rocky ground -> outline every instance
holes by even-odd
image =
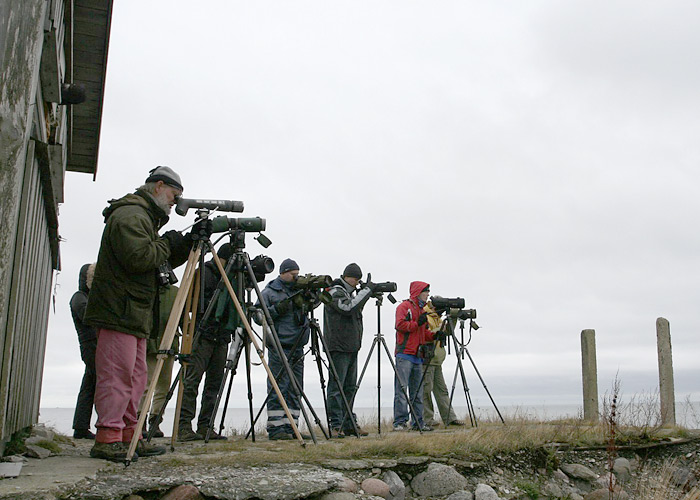
[[[304,463],[282,464],[268,463],[263,466],[236,466],[236,457],[259,451],[253,442],[241,451],[232,452],[199,443],[177,446],[175,452],[138,461],[128,466],[89,458],[90,441],[58,442],[52,453],[43,447],[50,436],[39,429],[27,452],[31,457],[9,457],[6,471],[21,463],[22,471],[18,477],[0,480],[0,498],[37,499],[153,500],[159,498],[167,500],[233,499],[294,499],[339,500],[381,498],[397,500],[419,498],[461,500],[526,499],[609,500],[609,453],[604,449],[579,449],[555,443],[477,462],[466,462],[442,457],[410,456],[387,459],[329,460],[322,465]],[[612,480],[615,485],[615,498],[650,499],[649,489],[660,480],[671,487],[668,493],[655,498],[679,498],[694,487],[700,472],[700,436],[682,439],[666,439],[651,445],[617,450]],[[691,494],[687,500],[700,498]]]

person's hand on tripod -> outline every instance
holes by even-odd
[[[201,219],[194,224],[190,233],[189,232],[189,236],[193,241],[209,239],[213,231],[213,224],[210,218]]]
[[[171,230],[166,232],[162,235],[162,239],[168,241],[172,253],[173,249],[179,248],[185,245],[189,248],[189,241],[187,241],[187,237],[176,230]]]

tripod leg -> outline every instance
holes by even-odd
[[[215,425],[215,420],[226,383],[226,381],[230,374],[229,384],[221,420],[220,429],[220,434],[223,430],[226,411],[228,404],[233,381],[243,345],[241,335],[237,332],[234,340],[229,349],[222,379],[207,427],[207,431],[205,437],[205,443],[208,443],[211,433]]]
[[[474,428],[478,426],[475,412],[473,406],[467,381],[464,371],[462,360],[462,352],[463,346],[459,346],[454,335],[452,335],[454,345],[457,356],[457,366],[455,372],[455,381],[453,384],[453,394],[456,383],[457,374],[460,374],[465,396],[470,422]],[[452,398],[451,396],[450,404],[452,404]]]
[[[187,306],[186,311],[190,311],[185,316],[183,327],[182,354],[190,354],[192,350],[194,331],[197,309],[197,298],[199,294],[200,281],[199,279],[201,274],[197,273],[195,278],[194,285],[190,290],[190,294],[187,300]],[[176,402],[175,415],[171,443],[171,451],[174,450],[175,444],[178,435],[180,415],[184,393],[184,383],[187,371],[187,363],[185,363],[184,368],[181,373],[181,378]]]
[[[250,350],[250,344],[246,342],[245,347],[246,370],[247,380],[248,397],[249,405],[249,413],[251,424],[252,443],[256,441],[253,420],[253,397],[252,386],[251,373]]]
[[[218,256],[213,252],[213,259],[222,276],[222,278],[245,329],[266,371],[271,384],[275,390],[285,413],[296,437],[302,446],[306,445],[293,419],[290,411],[266,361],[260,345],[259,345],[240,303],[235,293]],[[261,297],[256,280],[248,259],[246,259],[246,264],[259,297]],[[261,300],[264,310],[266,310],[265,302]],[[292,381],[296,378],[290,373]],[[268,310],[266,316],[269,317],[269,312]]]
[[[177,386],[179,382],[180,371],[183,369],[181,365],[180,368],[168,391],[166,395],[165,400],[158,413],[156,417],[156,422],[161,422],[167,405],[171,399]],[[150,443],[153,437],[153,433],[155,429],[149,429],[146,440]]]
[[[187,295],[188,295],[194,276],[194,270],[199,258],[201,251],[201,245],[198,245],[196,249],[190,252],[184,274],[183,275],[181,287],[178,291],[164,332],[160,346],[160,350],[164,351],[170,348],[174,338]],[[155,389],[157,381],[163,366],[165,355],[159,354],[157,362],[154,370],[152,383],[149,387],[143,404],[140,410],[140,416],[131,442],[126,457],[125,462],[128,466],[135,452],[148,413]]]
[[[464,350],[469,358],[472,365],[481,382],[499,417],[501,421],[505,424],[504,418],[502,416],[494,400],[483,379],[479,371],[476,366],[476,365],[467,348],[464,346]]]
[[[328,409],[326,385],[323,370],[323,364],[318,345],[318,341],[319,335],[317,330],[318,326],[314,323],[311,323],[311,347],[312,353],[316,362],[320,382],[323,401],[326,417],[326,422],[328,430],[328,434],[327,438],[330,438],[331,429],[330,418]]]

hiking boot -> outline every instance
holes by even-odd
[[[411,430],[416,431],[428,432],[433,431],[433,428],[425,424],[423,424],[419,427],[420,426],[413,426]]]
[[[190,428],[185,428],[183,429],[179,429],[177,441],[182,442],[194,441],[199,440],[203,440],[205,437],[200,434],[195,432]]]
[[[96,442],[90,451],[90,456],[93,458],[103,459],[115,462],[125,462],[128,450],[128,443],[117,442],[109,443]],[[135,453],[131,460],[135,462],[138,458],[138,453]]]
[[[397,431],[397,432],[401,431],[405,431],[409,429],[408,428],[405,424],[394,424],[393,427],[393,431]]]
[[[73,439],[90,439],[94,440],[95,438],[95,434],[93,433],[88,429],[75,429],[73,435]]]
[[[349,435],[361,437],[367,436],[370,434],[358,425],[357,428],[357,434],[353,428],[347,428],[343,430],[343,433],[347,436],[351,436]]]
[[[147,457],[161,455],[166,453],[166,447],[157,445],[151,444],[139,439],[136,449],[136,453],[141,457]],[[125,443],[128,447],[129,443]]]
[[[227,437],[220,434],[213,429],[209,432],[209,440],[227,440]],[[207,433],[207,429],[198,429],[196,433],[202,435],[204,439],[206,439]]]
[[[332,428],[331,430],[330,428],[330,438],[337,439],[343,439],[345,436],[344,432],[340,429],[336,428]]]
[[[465,422],[457,419],[455,419],[447,424],[447,426],[465,426],[466,424]]]

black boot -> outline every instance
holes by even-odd
[[[152,432],[152,437],[157,438],[164,437],[164,433],[160,430],[159,426],[161,421],[157,415],[150,415],[148,420],[148,424],[149,432]]]

